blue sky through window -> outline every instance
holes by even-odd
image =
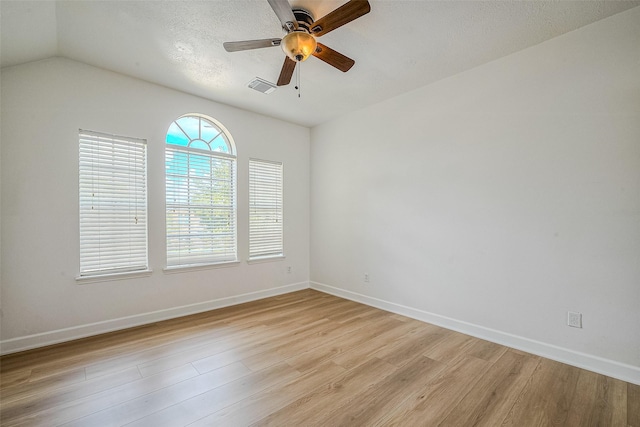
[[[169,128],[166,137],[166,143],[180,146],[225,153],[230,153],[229,145],[225,138],[224,133],[212,122],[204,118],[196,116],[185,116],[174,121]]]

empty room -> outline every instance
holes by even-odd
[[[0,0],[0,425],[5,426],[563,426],[640,426],[640,1],[352,0],[264,0],[34,1]]]

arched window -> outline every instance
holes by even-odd
[[[176,119],[169,128],[166,136],[165,159],[166,194],[166,225],[167,267],[173,267],[237,261],[236,160],[235,146],[230,135],[222,125],[210,117],[197,114],[189,114]]]

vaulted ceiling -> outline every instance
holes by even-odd
[[[560,0],[548,1],[370,0],[370,13],[322,37],[321,42],[355,60],[355,66],[346,74],[312,57],[300,66],[300,98],[292,83],[268,95],[250,89],[246,86],[255,76],[276,83],[285,56],[279,47],[230,53],[223,49],[222,42],[229,41],[282,37],[281,24],[266,0],[154,1],[4,1],[0,3],[1,21],[1,66],[5,67],[56,56],[64,57],[128,75],[223,103],[306,126],[313,126],[340,115],[406,92],[540,43],[609,16],[640,5],[640,1],[578,1]],[[309,10],[318,19],[346,2],[342,0],[290,0],[291,5]]]

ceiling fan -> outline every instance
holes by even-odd
[[[281,46],[286,55],[284,63],[277,82],[278,87],[289,84],[298,62],[305,61],[311,54],[343,72],[347,71],[355,64],[354,60],[316,41],[316,38],[336,29],[370,12],[370,3],[366,0],[351,0],[314,22],[313,15],[309,11],[299,8],[292,8],[287,0],[267,0],[279,19],[286,34],[283,38],[275,38],[230,42],[223,43],[225,50],[231,52],[270,47]]]

